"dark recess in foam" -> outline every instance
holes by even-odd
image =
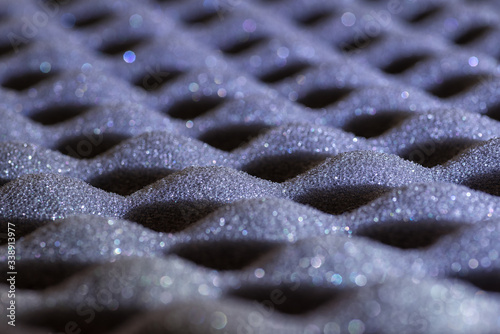
[[[300,24],[304,26],[314,26],[319,24],[325,21],[329,18],[333,16],[332,12],[325,11],[321,11],[317,10],[319,11],[314,11],[306,14],[295,19]]]
[[[100,52],[113,56],[122,54],[127,51],[135,48],[146,41],[144,38],[131,37],[124,40],[110,42],[106,44],[99,49]]]
[[[133,81],[133,84],[147,91],[153,91],[157,90],[166,84],[173,81],[183,74],[183,72],[173,69],[165,69],[155,68],[153,71],[144,73]]]
[[[197,101],[191,100],[182,100],[177,102],[167,110],[168,115],[174,118],[185,120],[193,119],[202,115],[212,110],[221,105],[224,101],[223,99],[214,97],[203,97]]]
[[[220,16],[219,15],[219,13],[215,12],[201,12],[199,13],[194,15],[190,15],[183,18],[184,23],[195,25],[193,24],[206,24],[210,23]],[[223,14],[221,13],[220,13],[221,16]]]
[[[346,291],[342,291],[313,287],[297,286],[297,284],[290,283],[290,285],[285,285],[270,288],[252,287],[242,288],[231,293],[234,296],[248,300],[256,301],[264,307],[268,307],[272,305],[274,309],[281,313],[293,315],[302,315],[312,312],[327,303],[329,304],[339,300],[345,299],[350,292]]]
[[[276,69],[268,73],[263,75],[260,79],[264,82],[269,83],[275,83],[283,80],[289,77],[291,77],[308,68],[308,65],[303,63],[294,63],[296,64],[291,63],[284,66],[284,67]]]
[[[53,6],[60,6],[71,5],[79,1],[80,0],[47,0],[46,2],[47,4],[51,4]]]
[[[454,42],[459,45],[464,45],[469,44],[475,41],[484,36],[490,31],[491,31],[491,27],[482,25],[483,26],[479,26],[473,27],[467,30],[456,38],[455,38]]]
[[[26,261],[17,267],[18,276],[16,278],[16,288],[20,289],[39,290],[44,290],[48,288],[59,284],[72,276],[85,269],[88,265],[77,264],[68,262],[63,265],[59,263],[39,263]],[[36,275],[29,274],[36,271]]]
[[[16,43],[15,47],[13,46],[11,42],[6,41],[1,43],[0,44],[0,57],[6,57],[15,55],[16,53],[25,48],[29,45],[27,41],[26,44],[24,41],[19,43]]]
[[[481,82],[482,78],[481,76],[476,76],[466,75],[464,76],[458,76],[452,77],[445,79],[442,83],[435,85],[427,90],[432,94],[440,98],[448,98],[459,94],[465,91],[475,85]]]
[[[243,53],[250,50],[251,49],[260,44],[265,43],[266,39],[262,37],[250,37],[243,40],[238,41],[234,43],[229,46],[222,48],[222,51],[227,54],[231,55],[235,55]]]
[[[107,133],[97,134],[91,134],[69,138],[61,142],[56,149],[60,152],[66,155],[79,159],[90,159],[108,150],[128,138],[128,136],[117,134]]]
[[[5,80],[2,84],[3,87],[14,90],[19,91],[23,91],[55,76],[57,74],[53,71],[47,73],[43,73],[38,71],[36,72],[30,72],[18,74],[13,75]]]
[[[443,9],[440,7],[431,7],[431,8],[424,10],[420,12],[408,19],[409,22],[414,24],[422,22],[438,14]]]
[[[211,130],[203,134],[199,139],[213,147],[226,151],[231,151],[247,143],[264,131],[269,127],[264,125],[256,124],[254,125],[235,125]]]
[[[411,55],[398,58],[394,60],[387,66],[382,69],[385,72],[389,74],[399,74],[403,73],[413,67],[418,63],[428,58],[429,57],[425,55],[421,55],[415,54],[417,55]]]
[[[329,214],[341,214],[355,209],[381,196],[391,189],[388,187],[377,185],[355,185],[353,186],[338,186],[331,189],[312,189],[293,199],[297,202],[309,205]]]
[[[323,108],[337,102],[348,95],[352,90],[347,88],[332,88],[330,89],[320,89],[314,90],[310,92],[303,97],[298,99],[297,103],[298,102],[310,108],[314,109],[318,109]]]
[[[125,196],[129,195],[143,188],[148,185],[153,183],[164,177],[169,175],[174,172],[170,170],[154,170],[150,168],[145,169],[133,170],[128,169],[124,170],[117,170],[94,177],[87,181],[93,186],[104,190],[110,192]]]
[[[495,120],[500,121],[500,104],[497,104],[490,107],[488,107],[488,110],[486,114],[489,117]]]
[[[279,245],[275,244],[255,241],[230,241],[226,240],[215,243],[195,243],[188,245],[182,245],[172,250],[172,252],[179,256],[197,264],[205,267],[217,270],[240,270]]]
[[[451,224],[444,224],[443,222],[429,221],[419,221],[417,222],[391,222],[375,224],[359,228],[356,234],[362,236],[378,241],[384,244],[404,249],[408,249],[425,248],[433,245],[441,238],[458,230],[459,226]]]
[[[476,175],[472,176],[465,181],[463,184],[472,189],[482,191],[490,194],[496,196],[500,196],[500,170],[495,171],[490,174]]]
[[[82,307],[77,310],[71,310],[68,308],[63,310],[57,309],[57,310],[47,307],[46,310],[38,312],[34,315],[28,315],[22,320],[22,324],[43,327],[46,333],[68,333],[68,328],[79,329],[74,333],[94,333],[96,334],[107,333],[123,323],[123,319],[127,319],[140,314],[140,310],[134,310],[129,308],[121,307],[117,310],[112,311],[106,308],[105,305],[97,300],[82,302]],[[108,297],[111,293],[103,293]],[[69,323],[73,327],[68,327]]]
[[[308,170],[325,160],[328,156],[324,155],[307,153],[297,153],[285,155],[267,157],[253,161],[241,169],[249,174],[257,177],[275,182],[283,182],[296,176]]]
[[[179,200],[174,202],[162,202],[150,203],[132,208],[125,214],[124,218],[141,224],[146,227],[159,232],[175,233],[180,231],[217,209],[220,204],[207,201],[183,201]]]
[[[90,15],[80,17],[76,19],[74,26],[76,28],[86,28],[94,26],[105,22],[110,20],[112,17],[112,15],[108,13],[104,12],[99,12],[101,13],[94,13]]]
[[[57,106],[49,107],[39,111],[29,117],[33,120],[41,124],[46,125],[51,125],[63,122],[67,120],[75,117],[88,111],[92,107],[85,105],[61,105]]]
[[[410,147],[397,155],[407,160],[412,161],[426,167],[432,167],[443,164],[457,155],[461,151],[475,144],[475,142],[467,139],[460,139],[452,139],[440,142],[429,141],[416,144]]]
[[[380,111],[373,115],[363,115],[355,117],[343,127],[343,130],[350,132],[358,136],[369,138],[375,137],[380,135],[399,124],[409,116],[409,115],[402,112],[392,111]]]
[[[363,34],[359,36],[345,42],[341,42],[338,47],[343,52],[348,54],[351,53],[356,53],[382,40],[382,36],[378,35],[374,36]]]
[[[456,277],[471,284],[484,291],[489,292],[500,293],[500,271],[497,269],[493,270],[487,271],[486,270],[470,271],[464,275],[457,275]]]

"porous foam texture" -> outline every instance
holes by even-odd
[[[152,0],[146,1],[0,0],[0,264],[0,332],[5,333],[350,333],[500,333],[500,2],[493,0],[337,0]],[[15,224],[15,299],[10,298],[8,229]],[[16,327],[7,325],[10,301],[16,300]]]

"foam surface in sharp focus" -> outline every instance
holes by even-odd
[[[17,310],[19,331],[61,332],[74,322],[83,332],[144,333],[205,333],[209,331],[363,333],[492,333],[498,331],[500,259],[498,246],[500,178],[498,71],[500,18],[494,1],[479,5],[464,1],[451,5],[442,1],[405,2],[396,7],[384,1],[270,1],[226,3],[214,1],[150,1],[142,5],[131,2],[4,2],[0,15],[0,116],[0,226],[16,223]],[[48,21],[31,36],[10,50],[9,32],[23,37],[23,18],[33,18],[47,12]],[[378,31],[365,39],[355,34],[378,21]],[[0,284],[2,305],[7,301],[8,285]],[[0,246],[0,259],[7,261],[8,245]],[[134,51],[135,59],[123,57],[126,50]],[[95,316],[89,321],[87,309],[94,310]],[[11,331],[3,322],[0,330]]]

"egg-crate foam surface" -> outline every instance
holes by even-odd
[[[0,275],[1,333],[52,333],[56,332],[115,333],[495,333],[500,332],[500,93],[499,4],[495,1],[327,1],[319,0],[227,1],[223,0],[79,1],[0,1],[0,227],[0,259],[7,264],[9,253],[7,226],[16,225],[16,328],[7,324],[11,285],[6,264]]]

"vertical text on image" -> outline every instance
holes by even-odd
[[[8,324],[15,327],[16,313],[16,301],[15,297],[16,287],[16,260],[15,253],[16,255],[15,245],[16,241],[15,236],[15,224],[9,222],[7,225],[8,258],[7,259],[7,281],[9,290],[7,295],[9,302],[7,308],[7,312]]]

